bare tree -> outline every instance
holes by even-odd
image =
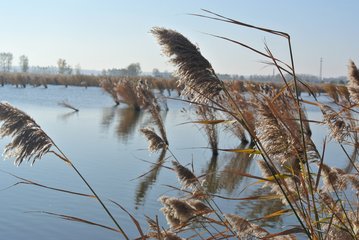
[[[11,53],[1,52],[0,55],[0,67],[3,72],[10,72],[12,66],[13,54]]]
[[[58,67],[58,73],[62,75],[64,74],[68,74],[71,75],[72,73],[72,67],[69,65],[67,63],[65,59],[60,59],[62,58],[58,59],[57,63]]]
[[[28,71],[29,67],[29,60],[27,56],[25,55],[21,55],[19,58],[19,65],[21,69],[22,72],[26,73]]]
[[[134,63],[130,64],[127,68],[127,75],[130,76],[139,76],[141,72],[141,68],[139,63]]]

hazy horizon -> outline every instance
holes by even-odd
[[[162,71],[172,71],[173,69],[167,58],[161,55],[160,48],[153,37],[149,32],[152,27],[159,26],[176,30],[198,45],[202,53],[212,64],[216,72],[243,75],[257,74],[262,75],[272,74],[273,67],[262,63],[264,59],[245,48],[207,35],[207,33],[228,37],[262,50],[265,41],[278,58],[288,61],[288,47],[286,41],[260,32],[221,22],[188,15],[188,13],[204,14],[201,8],[248,23],[287,32],[291,35],[295,60],[296,72],[314,75],[319,75],[320,58],[323,57],[323,77],[346,76],[348,59],[359,62],[359,50],[356,41],[359,37],[359,29],[351,25],[356,22],[359,2],[352,0],[343,2],[319,0],[315,1],[288,2],[283,0],[272,2],[255,0],[250,2],[244,1],[176,1],[166,2],[141,0],[134,2],[108,0],[104,1],[94,1],[75,0],[54,1],[36,0],[32,1],[14,0],[0,3],[2,12],[0,24],[1,30],[0,52],[10,52],[14,54],[13,65],[18,65],[19,56],[24,54],[28,57],[30,66],[55,66],[58,59],[63,58],[73,67],[79,64],[82,69],[97,70],[126,67],[132,63],[140,63],[143,72],[151,72],[154,67]]]

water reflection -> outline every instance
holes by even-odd
[[[70,112],[58,115],[58,118],[65,122],[66,122],[71,118],[75,116],[78,116],[78,111],[72,111]]]
[[[131,108],[127,108],[123,109],[119,109],[118,113],[120,118],[118,124],[116,128],[116,132],[118,136],[121,140],[127,141],[129,137],[131,137],[132,136],[141,117],[143,115],[141,111],[136,111]]]
[[[252,162],[253,155],[246,153],[234,153],[233,155],[231,154],[229,159],[221,159],[228,163],[224,166],[222,170],[218,166],[218,156],[212,156],[209,162],[205,171],[206,190],[211,193],[216,193],[223,189],[225,189],[228,193],[232,193],[238,186],[243,178],[242,175],[236,174],[236,172],[239,173],[247,172]],[[241,144],[238,149],[252,148],[253,146],[245,144]]]
[[[228,164],[223,169],[220,174],[221,184],[225,190],[229,193],[232,193],[238,186],[243,178],[243,176],[235,173],[248,173],[251,165],[253,161],[252,160],[254,155],[253,154],[243,153],[235,153],[229,160]],[[239,149],[245,149],[249,148],[249,149],[253,148],[253,145],[249,144],[242,144],[237,147]]]
[[[116,129],[115,130],[118,137],[122,140],[126,142],[131,136],[133,136],[135,130],[143,114],[143,112],[134,110],[135,109],[129,108],[119,108],[115,106],[116,107],[106,108],[103,109],[103,113],[101,125],[105,128],[107,129],[111,126],[113,122],[117,121]]]
[[[166,149],[163,149],[158,159],[153,167],[147,172],[145,176],[141,176],[140,181],[136,190],[135,203],[136,206],[139,206],[144,200],[146,196],[146,194],[149,188],[150,187],[156,182],[157,178],[158,175],[163,163],[164,163],[166,154]]]
[[[247,219],[252,220],[262,218],[262,217],[273,213],[280,210],[283,210],[287,207],[283,205],[282,200],[276,199],[271,200],[265,199],[267,200],[255,200],[239,201],[237,205],[238,212],[245,213]],[[261,219],[255,223],[263,227],[268,227],[275,228],[282,227],[283,225],[281,216],[270,217],[272,218]],[[263,188],[259,187],[258,189],[254,190],[251,194],[251,196],[261,196],[272,195],[269,188]]]
[[[114,106],[110,108],[103,108],[103,111],[101,124],[104,128],[108,129],[110,126],[114,121],[115,120],[117,107],[115,106]]]

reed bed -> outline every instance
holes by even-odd
[[[300,238],[315,239],[359,239],[358,199],[359,175],[356,153],[358,142],[357,111],[359,87],[359,73],[354,62],[350,61],[348,70],[349,82],[347,86],[324,85],[320,88],[301,81],[296,75],[290,35],[283,32],[251,25],[204,10],[204,14],[196,14],[196,16],[268,33],[285,39],[288,44],[290,61],[287,63],[275,57],[266,45],[264,51],[257,50],[244,43],[216,35],[215,37],[241,46],[257,53],[276,67],[283,81],[275,84],[261,84],[230,82],[225,82],[219,79],[213,67],[202,54],[197,46],[177,31],[156,26],[151,31],[161,47],[163,53],[176,68],[176,86],[172,89],[180,88],[182,100],[196,107],[199,118],[192,123],[204,125],[213,154],[207,174],[201,175],[182,163],[181,159],[173,154],[160,112],[164,110],[159,104],[158,97],[147,81],[142,80],[134,81],[127,79],[116,80],[104,79],[101,86],[112,95],[115,101],[124,102],[135,109],[142,109],[150,112],[153,120],[152,125],[140,130],[149,142],[149,152],[161,152],[156,164],[148,173],[145,179],[156,179],[160,166],[164,166],[178,177],[179,187],[169,186],[179,192],[174,196],[161,196],[159,200],[163,216],[147,216],[148,227],[140,225],[136,219],[118,204],[114,202],[130,216],[138,232],[138,239],[296,239]],[[283,209],[255,219],[250,219],[232,212],[224,213],[215,200],[224,197],[216,194],[216,189],[208,189],[204,183],[208,181],[218,181],[210,175],[216,167],[216,157],[222,151],[246,154],[248,159],[254,159],[262,173],[259,177],[248,173],[231,171],[230,164],[223,178],[233,179],[248,178],[257,180],[267,190],[266,194],[228,200],[235,201],[255,201],[264,204],[270,199],[279,199]],[[72,167],[90,189],[114,223],[116,228],[101,226],[120,233],[122,237],[128,238],[125,232],[113,217],[99,197],[70,161],[54,143],[29,116],[8,104],[0,104],[1,136],[13,136],[12,142],[6,146],[6,155],[14,157],[18,166],[24,160],[29,159],[33,162],[45,154],[53,153]],[[325,153],[325,144],[331,140],[343,148],[350,164],[350,169],[340,169],[328,165]],[[222,149],[218,147],[216,133],[218,125],[224,125],[238,137],[239,147],[235,149]],[[269,232],[265,227],[260,225],[262,219],[289,215],[295,219],[296,224],[274,232]],[[328,129],[328,136],[320,153],[319,148],[313,141],[309,123],[325,125]],[[322,112],[322,119],[314,121],[307,117],[305,108],[308,104]],[[330,105],[318,102],[315,95],[324,92],[334,101]],[[313,101],[305,101],[299,96],[303,90],[313,95]],[[165,217],[168,226],[160,226],[158,217]],[[355,150],[352,156],[348,153],[345,146]],[[140,184],[143,194],[149,184]],[[137,201],[142,201],[140,194]]]

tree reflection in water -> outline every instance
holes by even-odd
[[[118,136],[121,140],[126,141],[133,135],[140,120],[143,114],[141,111],[137,111],[131,108],[123,108],[114,107],[110,108],[104,108],[103,113],[102,121],[101,123],[104,128],[108,128],[111,126],[113,122],[118,121],[116,128],[116,132]]]
[[[113,122],[114,122],[116,115],[117,106],[114,106],[110,108],[103,108],[103,111],[101,124],[104,128],[108,129]]]
[[[154,165],[145,175],[141,176],[140,177],[140,181],[138,186],[136,190],[135,203],[136,206],[138,206],[142,203],[146,196],[146,194],[149,188],[156,182],[157,178],[158,175],[163,163],[165,162],[166,150],[167,149],[162,149],[161,153],[158,159]]]
[[[70,112],[58,115],[58,118],[65,122],[69,119],[74,116],[78,116],[78,112],[76,111],[72,111]]]
[[[265,200],[251,200],[239,201],[237,205],[238,212],[239,212],[243,215],[245,215],[248,220],[252,220],[262,218],[267,215],[271,214],[277,211],[287,209],[280,199],[273,199],[269,200],[267,199]],[[263,227],[268,227],[278,229],[283,227],[282,216],[276,216],[274,217],[268,218],[256,221],[256,225],[257,224]],[[259,187],[251,193],[251,196],[263,196],[274,195],[271,193],[269,188],[263,188]]]
[[[243,176],[235,173],[240,173],[247,172],[252,162],[253,155],[246,153],[234,153],[230,155],[230,160],[222,159],[222,161],[227,162],[223,168],[218,167],[218,156],[212,156],[207,167],[205,171],[204,169],[205,174],[206,190],[210,193],[217,193],[223,189],[225,189],[228,193],[232,193],[239,185]],[[241,144],[238,149],[252,148],[253,146],[245,144]]]
[[[219,166],[217,157],[213,156],[209,162],[205,171],[205,185],[206,189],[209,193],[218,194],[221,190],[225,190],[228,196],[235,198],[240,196],[234,196],[237,189],[242,189],[247,186],[240,186],[244,178],[241,173],[249,173],[252,163],[254,163],[253,158],[254,154],[242,153],[233,153],[228,160],[224,158],[221,158],[221,162],[225,162],[224,167]],[[238,201],[237,207],[236,207],[241,214],[247,216],[246,218],[250,220],[261,218],[274,212],[284,209],[285,207],[280,200],[276,199],[270,200],[252,200]],[[278,227],[282,226],[282,218],[279,216],[261,220],[259,222],[261,226],[270,227]],[[253,191],[251,191],[249,196],[264,196],[271,195],[270,190],[271,189],[263,188],[258,184],[258,188]],[[242,144],[237,147],[239,149],[249,149],[253,148],[253,145],[249,144]]]
[[[243,178],[243,176],[237,173],[248,173],[251,165],[253,161],[252,160],[254,155],[253,154],[243,153],[235,153],[229,160],[228,162],[220,173],[219,176],[219,180],[220,178],[222,188],[226,190],[229,193],[233,193],[234,190],[237,189]],[[243,143],[236,148],[239,149],[252,149],[253,145],[247,143]]]
[[[131,108],[126,108],[124,109],[119,109],[117,113],[118,113],[120,119],[116,128],[116,132],[118,136],[121,140],[127,141],[129,137],[131,137],[135,131],[136,127],[142,116],[142,112],[141,111],[137,111]]]

